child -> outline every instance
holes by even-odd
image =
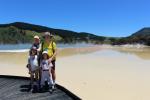
[[[38,79],[38,75],[39,71],[38,62],[37,51],[36,47],[32,47],[31,50],[30,55],[28,59],[28,63],[27,67],[29,70],[30,77],[31,81],[31,91],[33,92],[34,79],[34,77],[37,83]]]
[[[33,48],[33,46],[36,47],[36,49],[39,49],[40,44],[40,40],[39,36],[35,35],[34,37],[34,41],[32,45]]]
[[[40,43],[40,39],[38,35],[35,35],[34,38],[34,40],[32,44],[31,48],[34,47],[36,47],[37,51],[38,59],[38,64],[40,67],[41,54],[39,51],[40,51],[41,44]],[[40,73],[39,76],[40,78]]]
[[[35,35],[34,38],[34,40],[32,44],[31,48],[34,47],[36,47],[37,51],[39,50],[40,44],[40,40],[39,36]],[[30,48],[29,54],[30,56],[31,50]],[[38,52],[37,53],[38,56]]]
[[[48,57],[48,52],[47,51],[43,51],[42,55],[43,59],[42,59],[40,67],[41,67],[41,88],[43,88],[43,85],[44,87],[46,80],[48,82],[49,88],[49,92],[52,92],[54,88],[53,79],[52,81],[51,67],[53,66],[52,63],[48,63],[49,55]]]

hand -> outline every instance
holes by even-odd
[[[53,58],[49,58],[48,61],[49,65],[51,63],[52,59]]]

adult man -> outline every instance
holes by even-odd
[[[44,38],[44,42],[41,43],[40,47],[39,51],[40,49],[40,52],[47,51],[48,52],[48,56],[50,57],[48,61],[50,61],[48,62],[53,64],[51,65],[53,65],[51,70],[52,76],[52,78],[55,86],[56,73],[55,75],[55,64],[57,52],[57,49],[56,44],[53,40],[53,35],[49,32],[45,32],[43,38]]]

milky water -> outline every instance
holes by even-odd
[[[59,53],[63,53],[63,57],[58,56],[56,64],[57,68],[56,67],[57,73],[57,83],[58,83],[64,86],[85,100],[150,100],[150,49],[149,47],[141,48],[135,48],[113,47],[107,48],[100,46],[95,49],[95,47],[87,48],[88,47],[80,48],[70,48],[72,49],[65,48],[61,51]],[[1,51],[0,56],[0,74],[20,75],[24,76],[28,75],[25,66],[27,62],[27,59],[28,53],[15,52],[17,53],[8,52],[2,53]],[[67,54],[70,53],[70,55]]]
[[[58,59],[57,62],[57,66],[59,66],[59,68],[57,68],[58,82],[62,84],[70,90],[81,97],[85,100],[149,100],[150,98],[150,94],[149,96],[150,90],[150,48],[139,48],[141,49],[133,48],[120,48],[112,47],[110,48],[102,48],[102,49],[92,53],[85,54],[79,54],[72,56],[64,58]]]

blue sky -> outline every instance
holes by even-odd
[[[0,22],[1,24],[14,22],[18,21],[31,23],[35,24],[42,25],[54,28],[71,30],[79,32],[89,32],[97,35],[108,36],[118,36],[116,37],[124,36],[128,36],[135,32],[144,27],[149,27],[150,25],[150,0],[0,0]]]

